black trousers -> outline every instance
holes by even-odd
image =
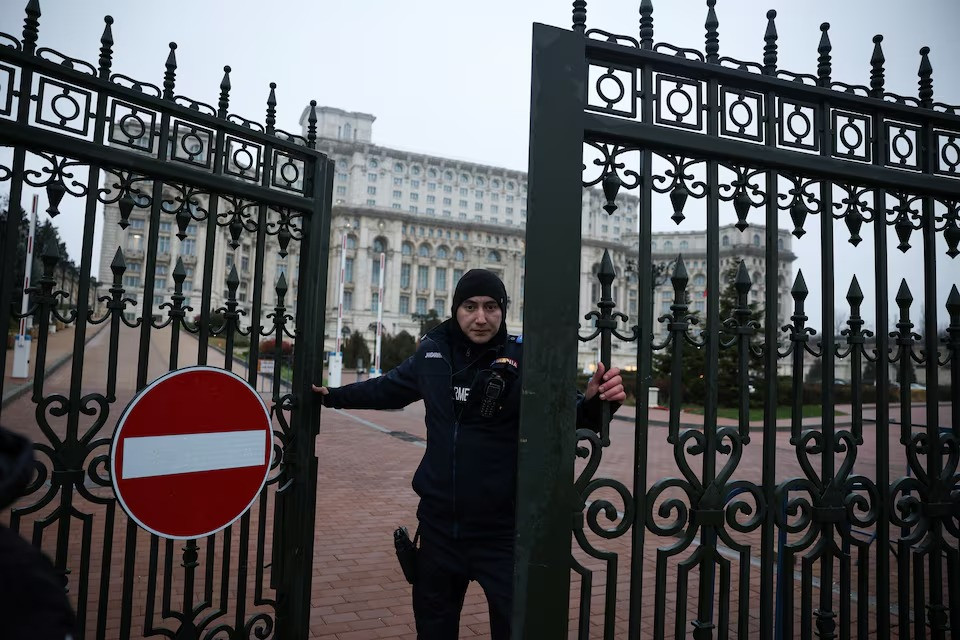
[[[420,548],[417,555],[417,580],[413,587],[413,603],[418,640],[457,640],[460,616],[466,590],[471,579],[477,581],[483,589],[489,605],[491,634],[493,640],[509,640],[513,593],[513,536],[489,538],[454,539],[422,526],[420,532]]]

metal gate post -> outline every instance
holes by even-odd
[[[519,441],[513,639],[566,638],[568,623],[572,516],[574,504],[575,387],[576,383],[582,177],[583,112],[587,74],[582,35],[535,23],[533,32],[531,118],[526,242],[525,323],[527,328]]]
[[[292,443],[287,449],[293,471],[290,485],[284,494],[282,539],[278,540],[281,561],[278,594],[278,640],[299,640],[309,636],[310,609],[318,467],[314,441],[319,432],[320,403],[311,389],[311,383],[321,381],[323,357],[324,311],[326,300],[325,284],[327,272],[334,162],[327,160],[317,162],[313,174],[315,204],[309,218],[303,221],[304,238],[298,289],[302,294],[297,302],[297,323],[298,331],[293,376],[294,405],[291,419]]]

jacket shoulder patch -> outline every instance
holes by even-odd
[[[442,359],[442,357],[443,357],[441,353],[437,351],[430,351],[425,353],[424,357],[425,359],[434,358],[438,358]]]

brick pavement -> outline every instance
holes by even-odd
[[[410,593],[393,556],[391,531],[398,523],[413,527],[416,500],[409,483],[423,450],[423,406],[417,403],[402,411],[324,411],[317,446],[319,471],[310,627],[311,637],[333,639],[366,638],[414,638]],[[86,601],[88,637],[116,638],[121,622],[124,548],[134,542],[135,561],[129,567],[132,636],[142,631],[152,601],[157,619],[167,600],[175,610],[182,597],[182,542],[156,544],[140,531],[128,529],[123,513],[109,505],[110,490],[88,485],[89,495],[108,500],[105,506],[80,503],[78,509],[93,516],[84,541],[78,519],[66,549],[68,565],[88,562],[94,578],[89,585],[77,584],[71,573],[70,597]],[[256,504],[250,516],[215,538],[215,554],[202,542],[199,551],[200,572],[209,565],[214,579],[208,586],[215,609],[225,593],[224,614],[214,615],[211,624],[230,623],[238,613],[232,603],[238,597],[245,603],[240,620],[263,608],[255,603],[258,587],[270,598],[269,571],[253,561],[260,522],[271,523],[272,499]],[[702,548],[696,542],[679,549],[676,537],[647,534],[642,563],[645,588],[644,629],[662,623],[669,634],[678,620],[685,630],[695,615],[697,575],[684,569]],[[610,541],[588,532],[585,538],[598,549],[618,554],[610,565],[577,550],[574,555],[591,573],[591,638],[598,633],[609,578],[616,606],[615,625],[617,638],[625,632],[630,562],[629,533]],[[731,629],[746,625],[750,635],[756,630],[759,598],[758,531],[722,540],[721,557],[734,574],[730,585]],[[611,447],[605,450],[597,477],[614,478],[633,490],[633,430],[631,421],[617,420],[611,426]],[[666,428],[651,426],[645,487],[656,480],[680,475],[673,449],[666,444]],[[122,332],[116,407],[123,408],[135,389],[137,331]],[[102,389],[106,365],[107,332],[92,338],[85,351],[84,392]],[[461,637],[488,637],[486,606],[480,589],[471,584],[464,609]],[[763,435],[754,431],[733,476],[736,480],[760,481]],[[3,422],[36,438],[35,409],[27,394],[5,408]],[[802,474],[788,431],[777,431],[777,477],[781,479]],[[168,369],[169,333],[157,332],[150,346],[150,379]],[[857,451],[856,470],[869,478],[876,475],[874,432],[865,430],[866,441]],[[67,390],[71,366],[64,366],[45,380],[45,395]],[[180,367],[197,362],[196,340],[185,336],[180,340]],[[574,577],[571,598],[571,629],[576,629],[582,579]],[[905,469],[897,432],[891,433],[892,471]],[[224,583],[219,577],[226,556],[233,576],[240,565],[248,569],[247,576]],[[31,531],[30,524],[50,515],[50,507],[23,516],[21,531]],[[603,489],[591,496],[592,501],[607,498],[622,513],[622,502],[610,489]],[[875,594],[875,574],[869,577],[869,598],[859,600],[872,617],[871,601]],[[47,530],[42,546],[55,555],[55,534]],[[669,588],[654,590],[652,577],[660,570]],[[111,433],[116,414],[114,410],[101,428],[101,435]],[[686,575],[688,597],[676,591],[677,582]],[[160,578],[149,580],[149,564],[161,566]],[[208,353],[209,364],[222,365],[222,355]],[[698,456],[688,456],[693,473],[699,474]],[[677,617],[677,602],[686,602],[685,619]],[[265,526],[264,541],[269,546],[273,528]],[[738,586],[735,580],[740,568],[748,579]],[[113,553],[101,552],[112,534]],[[73,348],[66,332],[61,332],[66,350]],[[803,583],[800,572],[791,581],[797,588]],[[747,550],[743,564],[736,545]],[[54,421],[54,432],[61,433],[64,427]],[[241,541],[247,534],[251,538],[245,548]],[[813,598],[820,592],[813,579]],[[921,422],[923,407],[913,417]],[[943,406],[941,420],[950,419]],[[651,414],[654,424],[664,416]],[[80,430],[93,422],[85,418]],[[218,552],[229,542],[228,553]],[[161,569],[169,561],[171,572]],[[57,357],[52,348],[48,360]]]

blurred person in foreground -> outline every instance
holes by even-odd
[[[420,548],[416,555],[416,577],[413,583],[413,606],[419,640],[455,640],[458,636],[460,614],[469,581],[476,580],[483,589],[489,605],[492,640],[509,639],[512,608],[519,413],[522,369],[522,336],[509,335],[504,321],[508,303],[504,284],[493,271],[472,268],[457,283],[451,310],[453,316],[423,336],[414,355],[381,377],[336,388],[313,387],[328,408],[397,409],[422,399],[425,406],[426,450],[411,484],[420,498],[418,510]],[[618,368],[607,371],[600,362],[583,395],[578,393],[576,426],[599,430],[602,401],[614,402],[614,409],[626,398]]]
[[[4,640],[71,640],[76,637],[76,618],[66,594],[63,576],[45,554],[7,527],[0,525],[0,637]],[[26,438],[0,427],[0,509],[7,509],[21,494],[33,476],[34,468],[33,446]]]

